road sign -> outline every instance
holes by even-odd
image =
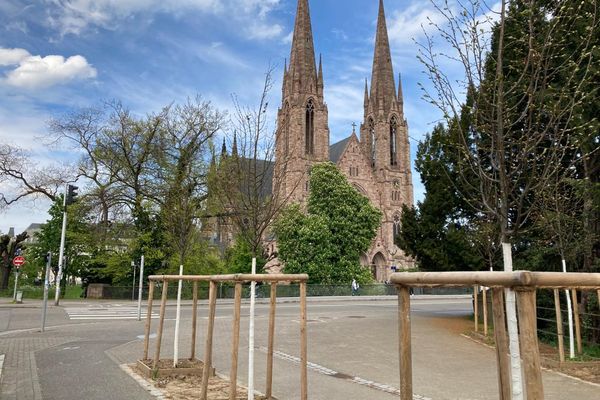
[[[17,267],[18,267],[22,266],[25,262],[25,258],[22,256],[18,256],[13,259],[13,265]]]

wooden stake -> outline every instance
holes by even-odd
[[[238,362],[239,348],[240,326],[240,317],[242,288],[242,284],[238,282],[235,286],[234,314],[233,319],[232,342],[231,359],[230,382],[229,400],[236,400],[237,396],[237,376]]]
[[[555,309],[557,330],[558,344],[559,358],[561,363],[565,362],[564,343],[564,338],[562,317],[560,305],[559,289],[554,289],[554,295]]]
[[[400,400],[413,400],[412,383],[411,327],[410,314],[410,292],[408,287],[402,286],[398,286],[398,311],[399,333],[399,358],[400,380]]]
[[[301,327],[300,331],[301,347],[301,396],[301,400],[307,400],[307,368],[308,364],[307,357],[307,328],[306,330],[307,322],[306,299],[306,282],[300,282],[300,297]]]
[[[155,355],[153,363],[153,369],[156,370],[160,356],[161,345],[166,307],[167,296],[168,286],[168,281],[164,281],[163,283],[161,301],[161,305],[158,330],[156,346]]]
[[[200,399],[202,400],[206,400],[207,398],[209,376],[212,368],[212,358],[213,336],[216,305],[216,282],[211,280],[209,288],[209,309],[208,320],[207,335],[205,343],[204,359],[204,363]]]
[[[148,302],[147,311],[147,315],[145,325],[144,351],[143,356],[143,360],[147,360],[148,358],[149,340],[151,325],[152,312],[153,304],[153,295],[155,284],[152,280],[149,283]]]
[[[487,310],[488,312],[487,301],[487,288],[484,287],[483,291],[482,292],[483,314],[484,330],[484,334],[487,338],[488,332],[488,315]]]
[[[474,320],[475,332],[478,332],[478,323],[479,325],[478,316],[478,285],[474,285],[473,289],[474,291]]]
[[[526,390],[528,400],[542,400],[544,399],[539,348],[537,334],[536,295],[535,289],[529,287],[527,290],[521,289],[516,292],[518,300],[518,311],[520,331],[520,341],[524,350],[521,354],[523,361],[523,366]]]
[[[192,325],[191,346],[191,350],[190,359],[193,360],[196,358],[195,351],[196,353],[196,348],[197,326],[197,316],[198,294],[198,282],[193,282],[193,293],[192,316]]]
[[[577,354],[582,355],[582,349],[581,328],[579,310],[579,306],[577,298],[577,290],[573,289],[571,292],[572,299],[575,329],[576,334],[576,338]]]
[[[510,367],[508,355],[509,351],[508,346],[508,341],[505,318],[504,297],[504,289],[497,287],[492,289],[492,312],[494,327],[494,332],[496,347],[496,351],[498,378],[499,396],[500,400],[511,400],[511,390]]]
[[[274,343],[275,323],[275,319],[277,288],[277,283],[271,283],[270,302],[269,324],[268,341],[267,367],[266,388],[266,399],[270,400],[272,396],[272,386],[273,364]]]

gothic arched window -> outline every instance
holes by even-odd
[[[286,102],[284,106],[284,126],[283,130],[284,138],[284,151],[285,156],[288,156],[289,152],[289,135],[290,117],[289,104]]]
[[[368,126],[371,144],[371,165],[375,167],[376,151],[376,140],[374,123],[372,118],[368,118]]]
[[[305,141],[305,153],[309,155],[314,154],[314,118],[315,108],[314,103],[312,99],[310,99],[307,104],[306,108]]]
[[[401,225],[401,220],[400,215],[401,214],[397,213],[393,216],[393,237],[394,241],[395,239],[400,233]]]
[[[390,122],[390,165],[394,166],[397,165],[397,132],[398,124],[395,115]]]

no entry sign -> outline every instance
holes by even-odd
[[[18,267],[22,266],[25,262],[25,258],[22,256],[18,256],[13,259],[13,265],[17,267]]]

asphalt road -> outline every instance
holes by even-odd
[[[90,314],[132,306],[131,302],[103,303],[91,302],[65,303],[59,307],[50,307],[48,318],[49,329],[44,334],[26,330],[39,327],[40,308],[0,308],[0,354],[3,344],[15,338],[64,338],[62,343],[34,352],[40,390],[44,399],[147,399],[154,398],[119,368],[120,364],[133,362],[142,356],[143,321],[129,320],[70,320],[66,311],[91,309]],[[374,399],[392,399],[396,397],[388,392],[398,387],[397,301],[393,300],[366,301],[354,298],[347,301],[330,301],[308,302],[309,363],[309,398],[333,400]],[[494,399],[498,398],[495,356],[493,350],[473,342],[459,334],[472,310],[470,299],[419,299],[412,301],[412,328],[414,393],[424,399]],[[299,356],[299,307],[297,303],[277,304],[274,394],[280,399],[299,399],[300,372],[297,360]],[[546,399],[597,399],[600,388],[545,371],[544,376]],[[213,359],[218,371],[227,375],[229,370],[232,304],[218,304]],[[264,391],[268,318],[268,305],[258,303],[256,313],[256,390]],[[242,309],[239,380],[245,381],[247,373],[247,325],[248,307],[245,303]],[[171,305],[167,309],[161,357],[172,358],[175,307]],[[185,305],[182,311],[180,355],[185,358],[190,350],[191,306]],[[199,312],[197,354],[201,359],[203,353],[207,310],[205,305],[200,305]],[[154,339],[150,346],[152,356],[154,349]],[[158,323],[153,320],[153,333]],[[3,382],[0,393],[6,389]]]

